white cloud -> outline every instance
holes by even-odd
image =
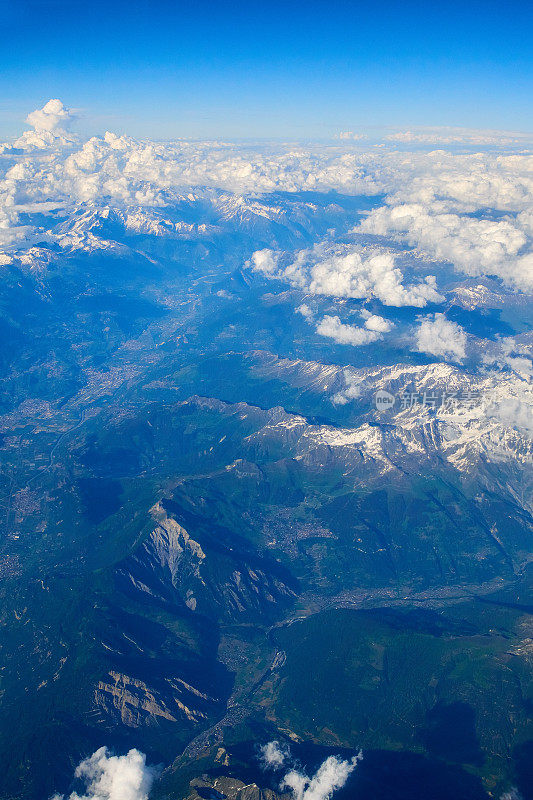
[[[372,169],[379,174],[386,188],[387,205],[421,204],[428,212],[465,214],[490,209],[514,213],[531,211],[533,183],[533,156],[529,154],[489,154],[481,152],[465,155],[442,150],[435,150],[430,152],[380,153],[380,169],[376,163]]]
[[[506,337],[501,343],[503,358],[507,366],[514,372],[528,378],[533,378],[533,366],[532,355],[520,346],[513,337]]]
[[[466,335],[463,329],[457,324],[446,319],[445,314],[437,313],[422,320],[415,334],[416,347],[418,351],[441,357],[447,360],[460,362],[466,357]]]
[[[372,314],[365,309],[362,309],[361,315],[365,321],[365,327],[369,330],[381,333],[387,333],[394,327],[393,323],[386,319],[378,315]]]
[[[313,311],[308,305],[304,303],[297,307],[296,311],[309,321],[313,319],[314,315]]]
[[[437,292],[435,276],[427,276],[418,283],[405,286],[402,272],[395,264],[394,254],[375,248],[362,248],[357,245],[338,245],[328,241],[297,252],[287,264],[288,256],[271,250],[256,251],[251,257],[251,264],[254,269],[274,278],[287,281],[311,294],[360,299],[378,298],[384,305],[424,307],[429,302],[441,302],[445,299]]]
[[[106,747],[102,747],[91,756],[80,763],[75,772],[75,777],[84,781],[85,787],[83,796],[74,791],[67,798],[56,794],[52,800],[147,800],[151,788],[157,773],[156,769],[146,766],[146,756],[134,748],[125,755],[121,756],[110,755]]]
[[[282,747],[279,742],[279,741],[275,740],[263,745],[260,749],[260,760],[264,769],[270,768],[275,769],[279,769],[285,762],[289,756],[287,749]]]
[[[505,398],[490,404],[487,409],[487,415],[491,418],[496,420],[506,427],[515,428],[527,433],[531,437],[533,437],[533,406],[529,403],[517,398]]]
[[[357,755],[349,760],[344,760],[334,756],[327,757],[311,779],[300,767],[295,766],[287,772],[281,781],[280,786],[281,790],[289,789],[295,800],[329,800],[333,793],[344,786],[348,778],[358,764],[363,758],[363,754],[360,750]],[[264,769],[278,769],[292,760],[290,750],[276,741],[272,741],[260,748],[260,760]]]
[[[516,374],[526,378],[533,378],[533,357],[531,353],[528,349],[519,344],[513,337],[506,337],[501,340],[493,351],[483,354],[482,359],[484,364],[509,369]]]
[[[281,783],[281,789],[289,789],[293,796],[294,800],[329,800],[333,793],[344,786],[348,778],[362,758],[362,752],[348,761],[332,756],[328,757],[322,764],[311,779],[304,773],[295,769],[287,773]]]
[[[436,128],[418,128],[413,130],[397,131],[384,137],[388,141],[410,144],[432,144],[441,145],[448,144],[486,146],[502,146],[531,144],[533,140],[533,134],[527,133],[491,130],[480,130],[455,127],[438,127]]]
[[[355,346],[367,345],[377,341],[382,338],[379,332],[365,328],[342,323],[338,316],[334,316],[326,315],[319,323],[316,328],[316,332],[320,335],[334,340],[337,344],[349,344]]]
[[[360,397],[361,393],[357,386],[350,386],[343,390],[341,390],[333,395],[331,399],[333,404],[336,405],[343,406],[352,401]]]
[[[375,297],[385,305],[398,306],[411,305],[423,308],[428,302],[439,302],[444,299],[437,293],[435,278],[431,275],[421,283],[405,287],[403,283],[403,274],[395,265],[394,255],[387,253],[377,253],[366,258],[354,248],[344,252],[332,248],[324,253],[325,257],[313,266],[310,271],[309,292],[340,297],[366,298]]]
[[[383,236],[399,233],[404,236],[410,245],[418,247],[433,257],[451,262],[459,270],[471,275],[497,275],[507,283],[523,289],[533,288],[533,255],[521,252],[528,241],[525,233],[509,220],[485,220],[451,214],[429,213],[423,205],[406,204],[392,207],[385,206],[373,211],[360,226],[365,231]]]
[[[350,130],[340,131],[337,137],[342,140],[351,140],[351,141],[363,139],[365,135],[356,133]]]
[[[253,252],[251,259],[254,270],[261,272],[267,275],[272,275],[276,272],[278,264],[278,255],[273,251],[268,249],[264,249]]]
[[[67,129],[75,117],[63,104],[59,99],[51,99],[41,109],[37,109],[27,115],[26,122],[34,129],[24,133],[15,143],[15,147],[24,149],[31,148],[44,149],[54,144],[70,144],[73,140],[67,135]]]
[[[50,132],[65,128],[70,123],[72,116],[59,99],[51,99],[42,108],[29,113],[25,121],[37,131],[46,131]]]
[[[511,790],[502,794],[500,800],[523,800],[523,797],[517,789],[513,787]]]
[[[158,211],[185,201],[193,192],[213,190],[225,219],[238,219],[251,205],[252,196],[283,192],[339,192],[346,195],[386,195],[385,203],[371,212],[356,231],[372,243],[372,237],[390,237],[414,247],[431,258],[451,262],[454,269],[472,275],[498,275],[511,289],[528,290],[533,287],[533,155],[503,151],[460,154],[440,149],[429,152],[396,152],[384,149],[348,151],[345,144],[248,146],[221,142],[149,142],[109,133],[78,144],[67,132],[73,115],[57,98],[27,116],[32,127],[14,143],[23,154],[6,145],[0,164],[0,247],[10,253],[44,242],[54,246],[65,235],[46,227],[40,230],[18,221],[21,212],[59,206],[70,224],[80,216],[80,203],[99,208],[105,205],[133,216],[157,216]],[[266,275],[281,278],[310,292],[334,297],[379,298],[384,304],[423,307],[429,302],[441,302],[433,276],[408,285],[389,246],[360,247],[355,243],[340,245],[329,241],[290,256],[271,250],[258,250],[252,264]],[[436,136],[443,133],[423,131],[391,134],[406,141],[423,135]],[[473,132],[471,136],[489,145],[496,132]],[[259,217],[265,211],[258,202],[253,212]],[[162,235],[171,235],[172,226],[162,227]],[[463,134],[453,130],[446,134],[453,139]],[[280,208],[273,215],[287,213]]]
[[[345,405],[350,402],[361,397],[364,385],[364,381],[362,380],[361,376],[354,372],[349,368],[344,368],[343,373],[344,387],[332,396],[331,401],[336,405]]]

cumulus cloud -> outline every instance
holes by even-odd
[[[309,778],[304,772],[294,769],[287,773],[281,783],[281,789],[290,789],[294,800],[328,800],[332,797],[333,793],[344,786],[348,778],[362,758],[361,752],[350,760],[343,760],[333,756],[328,757],[321,765],[313,777]]]
[[[308,305],[304,303],[297,307],[296,311],[309,321],[313,319],[314,315],[313,311]]]
[[[281,746],[279,741],[275,740],[263,745],[260,749],[260,760],[264,769],[278,769],[284,765],[289,755],[287,748]]]
[[[331,339],[339,344],[346,344],[357,346],[370,344],[380,339],[381,335],[376,331],[365,328],[342,323],[338,316],[334,316],[326,315],[319,323],[316,328],[316,332],[320,335]]]
[[[262,273],[266,275],[272,275],[277,271],[278,263],[278,256],[273,250],[266,249],[255,251],[252,255],[251,260],[254,270]]]
[[[298,251],[293,257],[270,250],[255,251],[250,259],[252,268],[274,278],[286,281],[310,294],[361,299],[378,298],[384,305],[424,307],[428,302],[439,303],[445,299],[437,292],[435,276],[428,276],[417,284],[405,285],[402,271],[396,266],[394,254],[374,248],[362,248],[357,245],[342,245],[326,242],[309,249]]]
[[[528,241],[525,232],[510,220],[488,220],[450,214],[428,212],[427,208],[418,204],[405,204],[391,207],[385,206],[375,210],[361,224],[362,230],[379,235],[402,234],[410,245],[418,247],[435,258],[451,262],[458,270],[470,275],[497,275],[507,283],[522,289],[533,289],[533,255],[523,251]]]
[[[329,800],[336,791],[344,786],[348,778],[358,764],[363,758],[363,754],[361,750],[357,755],[347,761],[334,756],[327,757],[311,778],[296,764],[285,774],[280,783],[280,790],[290,790],[294,800]],[[281,745],[278,741],[272,741],[260,748],[260,760],[264,769],[279,769],[289,763],[292,759],[289,748]]]
[[[393,323],[386,319],[378,315],[373,314],[365,309],[362,309],[361,315],[365,321],[365,327],[369,330],[381,333],[387,333],[394,327]]]
[[[51,800],[147,800],[150,791],[154,780],[157,774],[157,770],[146,766],[146,756],[134,748],[125,755],[121,756],[110,755],[106,747],[102,747],[91,756],[80,763],[75,772],[75,777],[84,783],[84,789],[81,795],[76,791],[67,796],[55,795]]]
[[[24,133],[15,143],[15,147],[24,149],[31,148],[43,149],[57,143],[68,144],[73,141],[68,135],[67,130],[73,120],[74,116],[63,104],[60,99],[50,99],[41,109],[37,109],[28,114],[25,122],[34,129]]]
[[[59,99],[51,99],[40,109],[35,110],[27,115],[26,122],[37,131],[46,131],[50,132],[65,128],[70,122],[72,118],[70,113]]]
[[[465,358],[467,337],[463,329],[457,324],[446,319],[445,314],[437,313],[422,320],[415,334],[416,347],[418,351],[441,357],[447,360],[459,362]]]

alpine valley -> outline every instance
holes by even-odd
[[[473,147],[407,150],[390,142],[378,148],[350,142],[310,145],[141,142],[108,134],[82,143],[70,135],[49,103],[59,121],[5,145],[0,156],[0,330],[0,485],[3,532],[0,544],[0,767],[2,800],[37,800],[71,790],[76,764],[104,745],[117,754],[136,747],[161,768],[150,797],[156,800],[272,800],[280,795],[280,772],[264,769],[260,748],[276,740],[309,775],[329,756],[364,756],[336,797],[363,800],[473,800],[533,796],[532,387],[533,161],[523,144],[479,151]]]

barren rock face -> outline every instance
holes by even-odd
[[[275,613],[276,604],[288,604],[294,595],[293,588],[286,585],[280,577],[271,574],[269,562],[254,555],[250,557],[218,541],[216,529],[202,533],[202,545],[190,536],[186,529],[164,511],[163,504],[159,503],[149,512],[157,524],[148,538],[117,570],[119,581],[129,590],[148,594],[163,601],[186,606],[190,611],[210,617],[221,616],[230,619],[246,618],[252,610]]]

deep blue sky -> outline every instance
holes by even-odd
[[[0,50],[0,135],[20,133],[25,114],[54,96],[82,112],[78,127],[93,132],[108,128],[141,136],[328,137],[343,129],[357,130],[374,126],[452,125],[523,130],[533,130],[533,2],[444,2],[394,2],[362,3],[358,1],[262,2],[194,2],[87,0],[0,0],[3,35]]]

